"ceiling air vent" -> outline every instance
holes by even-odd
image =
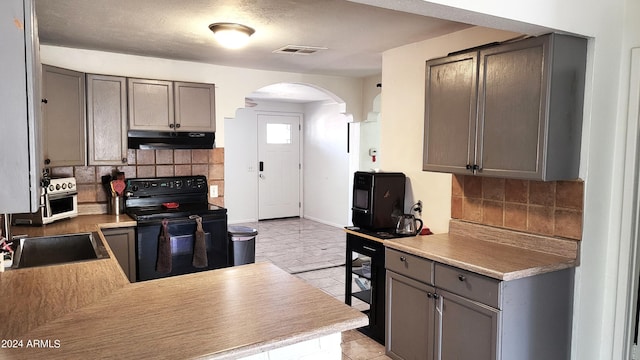
[[[326,50],[329,48],[323,47],[308,46],[292,45],[288,45],[273,51],[273,53],[287,54],[302,55],[310,55],[322,50]]]

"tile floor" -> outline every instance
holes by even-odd
[[[291,218],[240,224],[232,224],[252,227],[258,230],[258,235],[256,239],[256,261],[270,261],[284,270],[295,275],[339,300],[344,302],[346,237],[343,229],[300,218]],[[389,359],[385,354],[384,347],[356,330],[342,333],[342,344],[343,360]],[[368,306],[354,298],[353,306],[362,310]]]

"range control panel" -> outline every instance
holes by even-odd
[[[202,175],[196,176],[167,177],[157,178],[135,178],[127,180],[127,184],[126,193],[128,197],[140,197],[166,195],[193,194],[207,194],[207,182],[206,177]]]

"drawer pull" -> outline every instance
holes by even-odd
[[[462,274],[458,275],[458,280],[461,281],[465,281],[466,279],[467,278],[463,275]]]
[[[401,256],[400,259],[401,262],[406,262],[406,260],[407,260],[405,256]]]
[[[370,250],[368,251],[376,252],[377,250],[373,248],[367,246],[363,246],[363,249]]]

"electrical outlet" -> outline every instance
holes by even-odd
[[[419,201],[414,205],[412,210],[417,213],[421,216],[422,212],[422,202],[421,200],[417,200]]]
[[[209,197],[213,198],[217,198],[218,196],[218,185],[210,185]]]

